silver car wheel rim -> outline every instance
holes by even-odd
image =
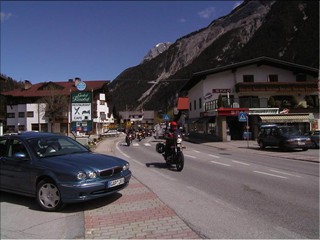
[[[59,191],[55,185],[50,183],[45,183],[47,184],[42,185],[40,189],[39,190],[39,199],[42,205],[46,207],[47,208],[53,208],[57,206],[59,204],[60,200],[60,195]]]

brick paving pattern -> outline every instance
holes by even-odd
[[[137,239],[198,239],[201,238],[181,220],[172,209],[167,206],[151,191],[144,185],[132,177],[128,187],[120,192],[122,196],[113,202],[98,208],[85,210],[85,238],[94,239],[128,239],[132,238]]]

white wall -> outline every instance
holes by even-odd
[[[264,82],[268,82],[268,75],[278,75],[278,83],[296,82],[296,76],[290,71],[283,69],[275,67],[264,65],[258,66],[255,64],[252,65],[238,68],[235,72],[228,70],[206,76],[206,79],[201,81],[191,89],[190,89],[188,93],[189,101],[192,105],[192,109],[189,113],[189,118],[200,118],[200,112],[204,112],[204,106],[205,102],[214,100],[218,99],[220,93],[214,93],[213,94],[213,89],[230,89],[230,95],[234,95],[234,98],[239,98],[239,94],[235,93],[235,84],[243,82],[243,75],[254,75],[254,83]],[[278,92],[264,92],[250,92],[250,96],[257,96],[260,98],[267,98],[271,95],[282,94]],[[304,96],[298,92],[296,93],[292,93],[292,95],[295,95],[298,101],[303,100]],[[311,76],[307,76],[307,81],[314,81],[318,80]],[[212,93],[212,98],[205,100],[206,93]],[[199,97],[202,97],[202,109],[199,109]],[[196,100],[197,104],[196,110],[194,110],[194,100]],[[240,96],[248,96],[248,94],[244,93],[240,93]],[[221,93],[223,95],[227,95],[227,93]]]

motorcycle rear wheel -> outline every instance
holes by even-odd
[[[176,165],[177,171],[182,171],[184,167],[184,157],[183,152],[178,152],[177,159],[177,161]]]

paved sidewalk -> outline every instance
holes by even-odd
[[[98,200],[93,203],[91,208],[84,211],[85,235],[85,239],[200,239],[200,238],[172,209],[167,206],[148,188],[140,182],[133,176],[130,181],[128,187],[116,194],[109,196],[107,204],[105,199]],[[113,144],[115,143],[111,140],[104,140],[98,144],[94,151],[101,153],[113,155]]]
[[[194,232],[178,217],[174,211],[167,206],[149,189],[134,178],[132,178],[128,187],[121,191],[122,196],[115,201],[100,208],[85,211],[85,238],[96,239],[128,239],[132,238],[137,239],[196,239],[200,237]]]

